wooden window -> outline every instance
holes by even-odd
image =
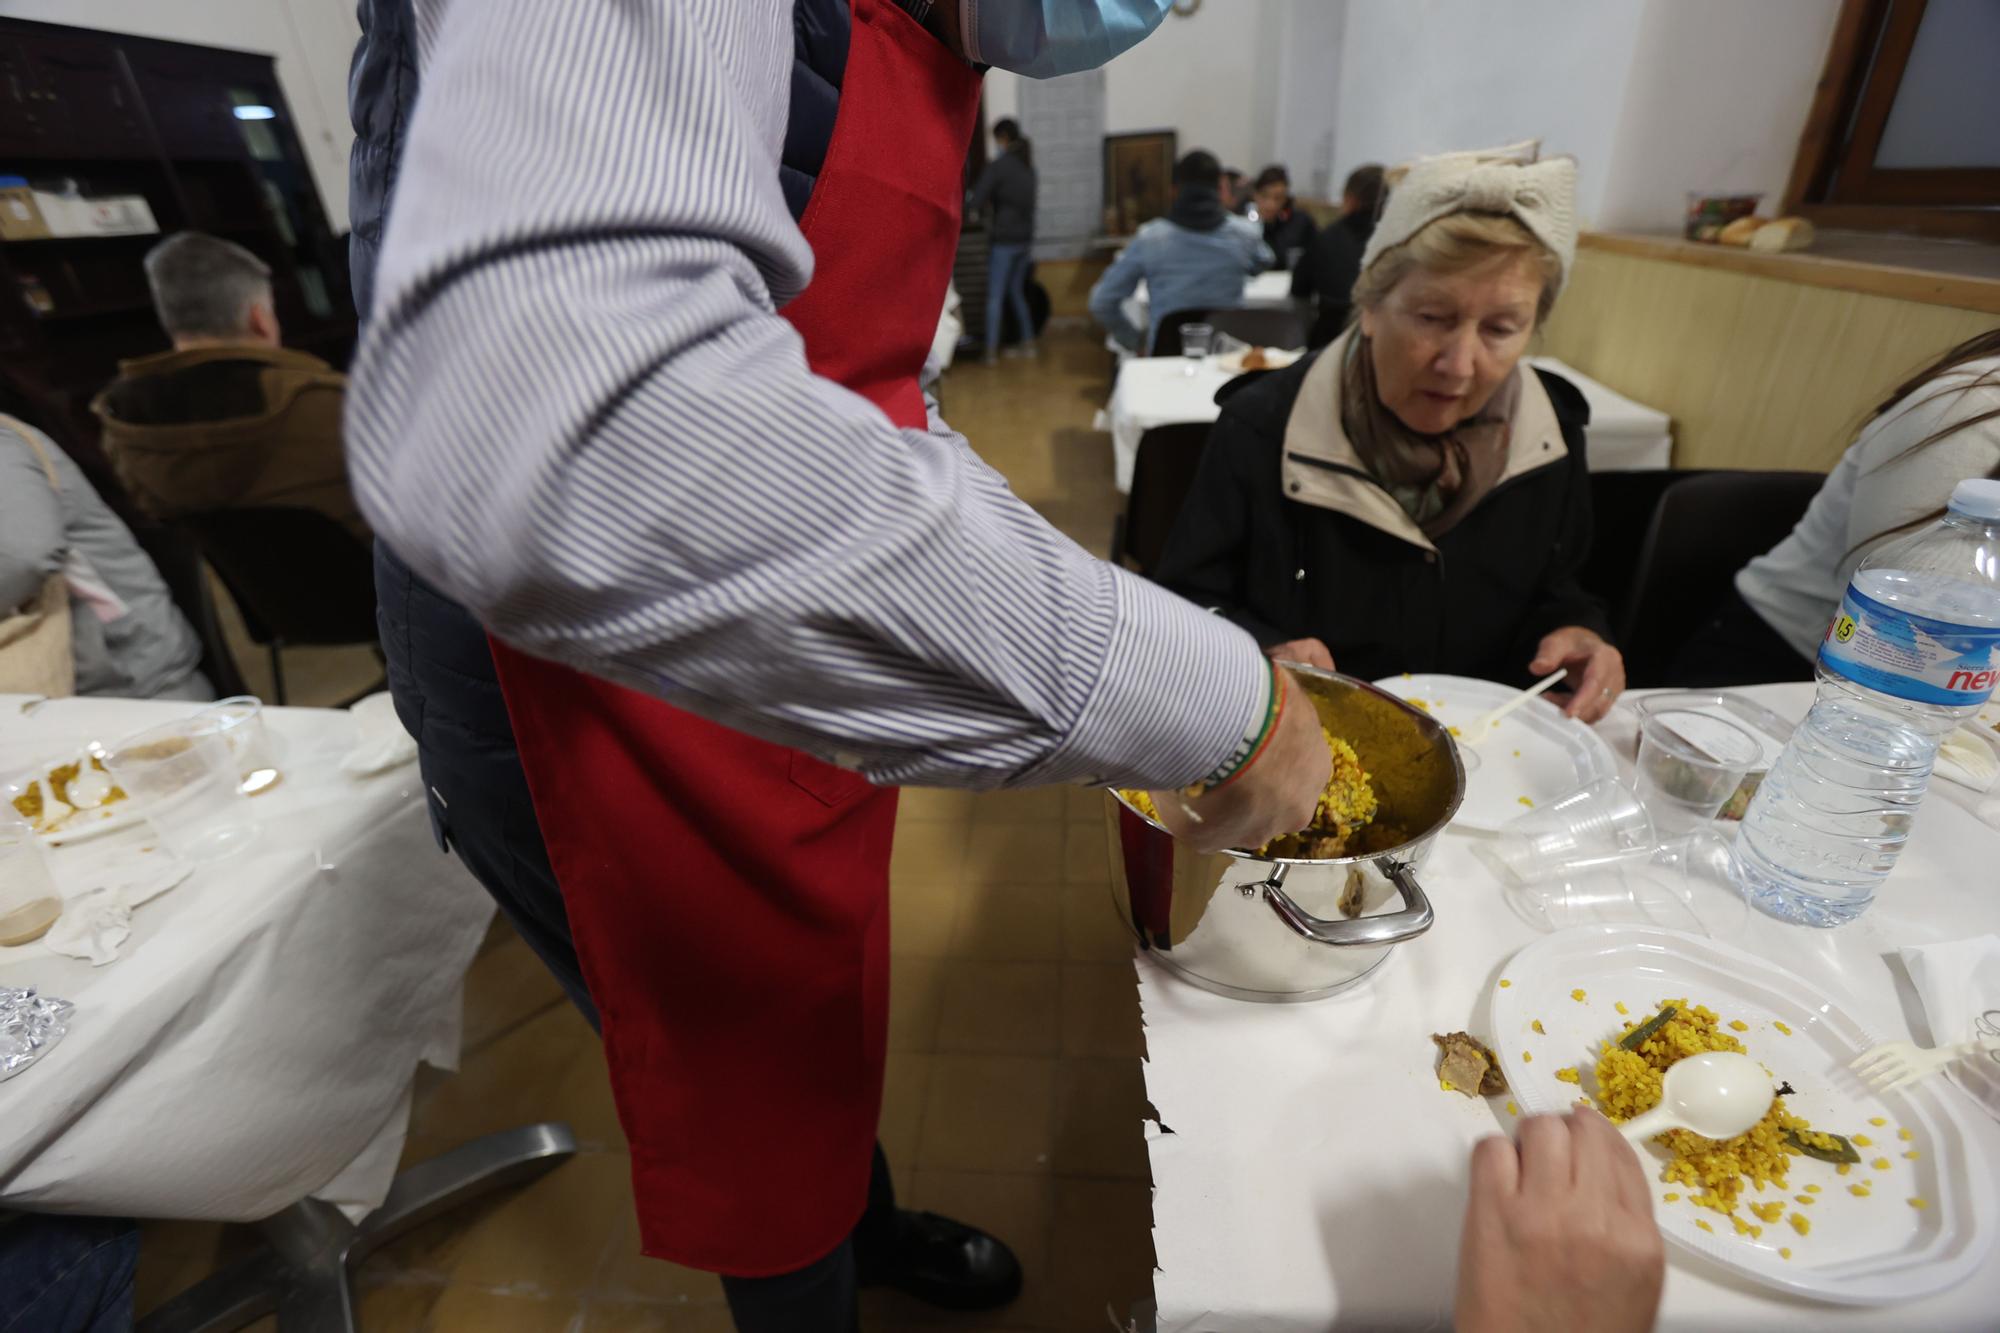
[[[2000,52],[2000,0],[1845,0],[1786,194],[1785,208],[1833,226],[1925,232],[2000,241],[2000,79],[1993,74]]]

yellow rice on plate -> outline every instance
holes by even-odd
[[[1762,1227],[1736,1215],[1746,1181],[1756,1193],[1770,1186],[1783,1192],[1792,1159],[1802,1154],[1783,1137],[1790,1130],[1808,1142],[1830,1149],[1836,1147],[1833,1137],[1812,1130],[1807,1120],[1789,1111],[1783,1097],[1774,1096],[1767,1114],[1745,1134],[1726,1140],[1710,1140],[1684,1130],[1670,1131],[1654,1139],[1671,1153],[1659,1179],[1688,1186],[1690,1202],[1729,1216],[1739,1233],[1757,1235]],[[1664,1070],[1683,1057],[1713,1051],[1743,1052],[1742,1043],[1725,1028],[1714,1011],[1683,999],[1662,999],[1654,1011],[1673,1005],[1676,1013],[1633,1050],[1625,1050],[1618,1042],[1641,1024],[1626,1020],[1618,1037],[1604,1041],[1596,1067],[1596,1104],[1613,1122],[1623,1122],[1653,1108],[1660,1099]],[[1771,1210],[1768,1206],[1755,1210],[1760,1219]]]

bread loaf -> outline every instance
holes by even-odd
[[[1764,220],[1752,216],[1739,218],[1731,221],[1723,227],[1716,238],[1719,243],[1727,245],[1744,246],[1749,245],[1753,237],[1764,224]]]
[[[1776,253],[1803,249],[1810,245],[1814,237],[1814,226],[1808,219],[1797,217],[1786,217],[1771,221],[1759,227],[1748,243],[1751,250],[1763,253]]]

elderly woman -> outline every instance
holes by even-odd
[[[1605,613],[1576,580],[1590,541],[1590,506],[1583,433],[1588,408],[1574,386],[1519,362],[1557,298],[1575,254],[1573,161],[1534,161],[1532,144],[1514,149],[1418,160],[1396,176],[1353,292],[1358,321],[1323,351],[1284,371],[1240,383],[1227,398],[1157,572],[1161,581],[1249,629],[1272,655],[1373,678],[1406,671],[1439,671],[1519,683],[1561,668],[1567,672],[1568,712],[1590,722],[1602,716],[1625,685],[1622,657],[1609,642]]]

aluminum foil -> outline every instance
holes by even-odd
[[[75,1007],[70,1002],[40,995],[35,988],[0,987],[0,1082],[13,1077],[39,1059],[66,1034],[68,1019]]]

